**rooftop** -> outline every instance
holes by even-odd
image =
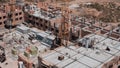
[[[98,41],[102,41],[101,42],[97,42],[94,46],[96,48],[92,49],[90,48],[88,49],[84,47],[80,47],[72,46],[71,45],[67,47],[64,47],[62,46],[56,49],[51,53],[49,53],[45,55],[42,56],[43,59],[54,64],[55,65],[59,67],[68,68],[74,68],[72,67],[77,66],[77,68],[82,67],[80,66],[87,68],[101,68],[102,65],[107,62],[111,59],[112,59],[116,56],[117,56],[120,51],[119,49],[119,45],[120,46],[118,41],[112,40],[108,38],[103,37],[98,35],[93,35],[89,37],[92,38],[98,38]],[[59,56],[62,55],[64,56],[64,59],[62,60],[58,60],[58,56]],[[110,49],[110,51],[108,51],[107,52],[106,47],[109,47]],[[104,43],[107,45],[102,45],[102,42],[106,42]],[[113,43],[115,45],[110,44]],[[109,43],[110,41],[111,43]],[[117,45],[118,47],[116,47]]]

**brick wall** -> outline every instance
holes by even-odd
[[[2,12],[0,14],[0,27],[4,27],[4,25],[7,19],[7,14]]]

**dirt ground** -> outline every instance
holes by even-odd
[[[73,3],[86,2],[120,2],[120,0],[74,0]]]

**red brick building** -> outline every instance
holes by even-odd
[[[0,27],[4,27],[5,23],[7,19],[7,14],[2,12],[0,12]]]
[[[23,22],[24,22],[24,14],[22,10],[18,5],[17,7],[14,3],[13,5],[10,3],[2,3],[4,4],[0,4],[0,27],[4,27],[6,25],[10,26],[9,25],[15,26]],[[11,24],[10,22],[11,20]]]

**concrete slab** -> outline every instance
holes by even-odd
[[[85,56],[86,57],[81,57],[78,61],[87,65],[91,67],[92,68],[94,68],[101,64],[101,63],[92,59]]]
[[[78,62],[74,62],[69,65],[64,68],[89,68],[89,67],[82,64]]]

